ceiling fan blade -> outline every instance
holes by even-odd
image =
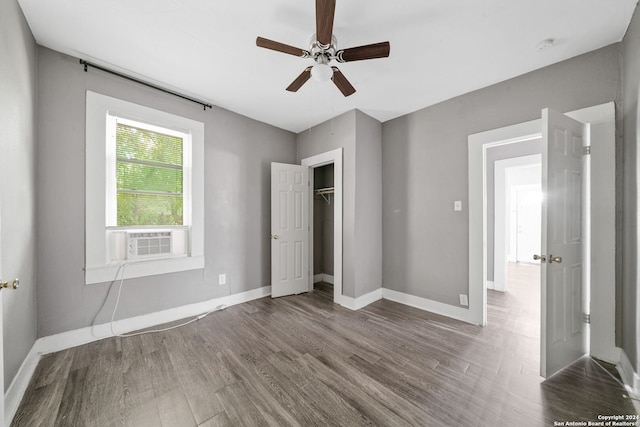
[[[288,45],[271,40],[260,37],[257,37],[256,42],[256,46],[284,53],[300,57],[307,57],[310,55],[308,51]]]
[[[388,41],[340,50],[336,54],[336,59],[340,62],[347,62],[380,58],[388,57],[390,52],[390,44]]]
[[[337,67],[332,67],[333,71],[333,75],[332,80],[345,97],[349,96],[356,92],[355,88],[354,88],[346,78]]]
[[[336,0],[316,0],[316,39],[324,48],[328,48],[331,44],[334,18],[335,12]]]
[[[311,71],[312,67],[310,66],[305,69],[286,89],[288,91],[292,92],[296,92],[310,79],[311,75]]]

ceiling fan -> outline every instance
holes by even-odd
[[[363,60],[389,57],[390,47],[389,41],[345,49],[338,49],[336,37],[332,34],[336,0],[316,0],[316,33],[311,37],[309,50],[302,49],[260,37],[256,39],[257,46],[304,58],[313,58],[315,64],[306,68],[286,89],[287,91],[296,92],[313,76],[316,80],[325,81],[331,79],[345,97],[353,94],[356,90],[336,66],[328,65],[333,60],[342,63]]]

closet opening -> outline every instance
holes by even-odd
[[[342,295],[343,245],[343,170],[342,147],[301,160],[301,165],[309,167],[309,181],[311,192],[309,199],[309,223],[310,227],[309,244],[309,290],[312,291],[316,285],[319,290],[324,289],[336,304],[348,306],[348,299]]]
[[[313,225],[313,256],[312,265],[314,289],[329,291],[333,295],[334,275],[334,213],[335,198],[334,175],[334,163],[313,168],[313,205],[312,209]]]

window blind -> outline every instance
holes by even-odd
[[[117,226],[127,226],[183,225],[183,140],[179,137],[123,124],[117,122],[116,131],[116,178],[117,200]]]

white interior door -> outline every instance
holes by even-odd
[[[583,221],[583,165],[584,125],[564,115],[545,108],[542,112],[542,186],[544,197],[542,205],[542,249],[546,262],[542,261],[541,283],[541,376],[548,377],[585,354],[587,338],[583,314],[583,296],[587,295],[584,289],[583,252],[584,238]]]
[[[271,163],[271,277],[271,297],[277,297],[307,292],[309,288],[309,192],[308,166],[303,166],[278,163]]]

